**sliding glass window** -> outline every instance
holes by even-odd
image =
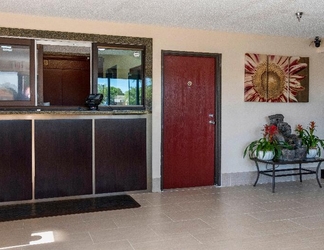
[[[30,106],[34,105],[35,95],[34,87],[35,85],[34,77],[35,73],[34,46],[34,40],[0,38],[0,106]]]
[[[120,48],[105,46],[101,46],[97,45],[98,61],[98,67],[96,92],[103,94],[103,100],[100,106],[102,107],[107,106],[143,106],[144,81],[143,72],[143,48]]]

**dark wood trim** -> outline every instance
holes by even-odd
[[[66,60],[83,61],[87,61],[89,60],[89,56],[87,55],[70,54],[54,53],[49,53],[47,52],[43,54],[43,58],[49,59],[60,60]]]
[[[97,90],[98,88],[97,84],[98,80],[98,50],[97,45],[96,43],[92,43],[92,48],[91,46],[92,52],[92,86],[92,92],[93,94],[97,94]]]
[[[38,99],[37,97],[38,104],[42,104],[44,102],[43,87],[43,63],[38,63],[38,72],[37,85],[37,89]],[[37,61],[39,62],[43,62],[43,53],[44,55],[43,49],[43,45],[37,45]]]
[[[14,37],[12,38],[8,37],[6,38],[0,37],[0,44],[4,44],[21,45],[25,45],[30,46],[33,39],[23,39]]]
[[[35,82],[36,78],[35,74],[36,68],[35,70],[36,65],[35,54],[35,40],[31,40],[30,51],[30,89],[31,99],[30,101],[32,105],[35,105],[35,100],[37,92],[36,91]]]
[[[215,184],[219,186],[221,186],[221,168],[222,170],[221,163],[221,149],[222,141],[221,132],[222,128],[221,124],[222,118],[221,108],[222,100],[222,94],[221,96],[222,90],[221,78],[222,72],[222,55],[217,53],[216,58],[216,72],[217,72],[215,81],[216,83],[216,101],[215,105],[216,113],[216,125],[215,138],[216,142],[215,147],[215,163],[217,167],[215,169]]]

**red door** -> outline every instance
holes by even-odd
[[[165,54],[163,57],[163,142],[162,150],[163,158],[163,189],[213,185],[215,182],[215,107],[216,61],[215,57]]]

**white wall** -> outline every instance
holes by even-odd
[[[306,125],[313,120],[318,124],[317,133],[320,137],[324,137],[323,93],[324,89],[324,54],[318,54],[316,48],[309,45],[312,38],[308,39],[238,34],[151,26],[122,24],[80,20],[49,18],[0,13],[0,27],[6,27],[88,33],[144,37],[153,38],[153,79],[152,150],[152,162],[153,166],[152,173],[154,190],[158,190],[160,171],[161,113],[161,50],[171,50],[218,53],[222,53],[222,173],[230,173],[254,171],[255,167],[249,160],[242,158],[242,151],[249,142],[260,137],[262,126],[268,122],[267,116],[273,114],[280,113],[284,115],[286,120],[293,128],[299,123]],[[244,56],[246,52],[254,53],[310,57],[310,71],[309,103],[244,103]]]

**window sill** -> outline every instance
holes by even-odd
[[[27,114],[25,115],[34,114],[45,114],[56,115],[54,114],[61,115],[143,115],[148,113],[147,111],[141,110],[116,110],[112,111],[98,110],[53,110],[38,108],[33,108],[35,109],[21,110],[23,109],[17,110],[6,110],[0,109],[0,115],[12,115],[16,114],[21,115]]]

